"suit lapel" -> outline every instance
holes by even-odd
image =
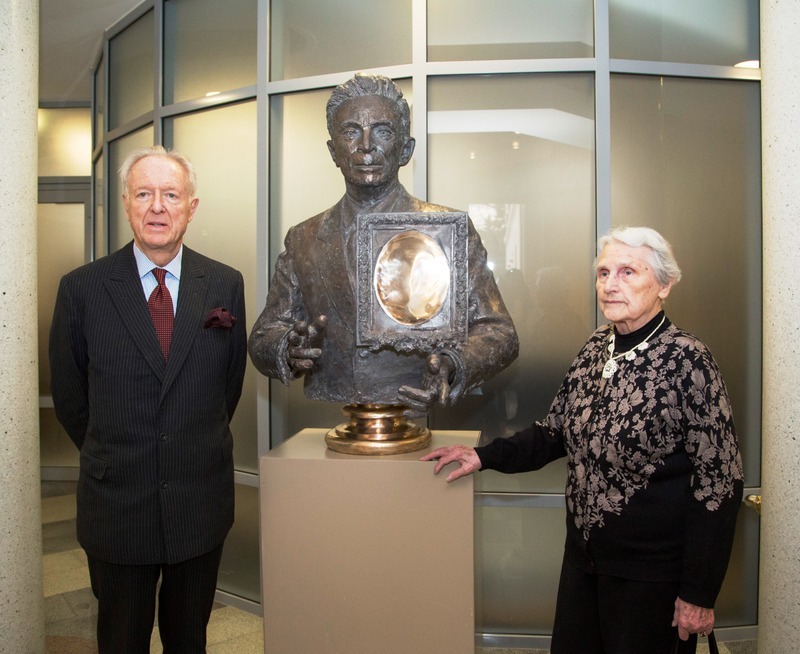
[[[199,332],[207,310],[206,301],[208,278],[195,252],[184,246],[177,309],[170,348],[162,390],[162,399],[177,376],[189,353]]]
[[[159,378],[163,379],[166,367],[147,306],[133,253],[132,242],[111,256],[115,258],[110,276],[103,283],[121,319],[122,324],[129,333],[136,346],[148,364]]]

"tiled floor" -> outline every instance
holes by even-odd
[[[97,650],[95,636],[96,614],[96,601],[89,587],[89,578],[85,554],[77,543],[75,535],[75,484],[67,482],[42,482],[43,559],[47,654],[95,654]],[[262,618],[238,609],[217,604],[212,612],[208,630],[208,654],[264,654]],[[162,653],[156,626],[151,643],[151,653]]]

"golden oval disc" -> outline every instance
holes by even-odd
[[[416,230],[409,230],[393,236],[381,249],[376,262],[373,282],[375,294],[384,312],[397,323],[412,326],[427,322],[438,314],[443,308],[450,285],[450,266],[444,251],[432,237]]]

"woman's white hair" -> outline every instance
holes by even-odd
[[[599,239],[597,247],[598,256],[595,260],[594,267],[596,272],[599,255],[605,246],[614,241],[618,242],[633,248],[646,247],[648,251],[647,258],[654,272],[657,281],[663,286],[680,281],[682,274],[673,253],[670,243],[656,230],[646,227],[634,227],[622,226],[613,229]]]

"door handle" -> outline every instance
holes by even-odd
[[[745,497],[744,501],[745,505],[752,509],[761,516],[761,510],[762,496],[753,494]]]

